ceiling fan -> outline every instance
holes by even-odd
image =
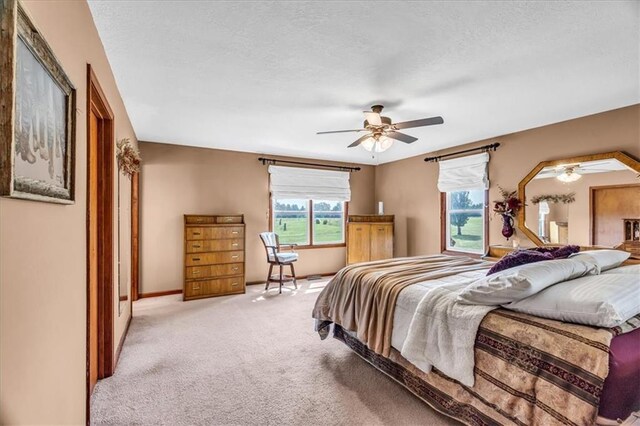
[[[365,119],[363,129],[346,130],[317,132],[317,134],[325,134],[355,132],[367,132],[367,134],[361,137],[347,147],[351,148],[361,145],[368,151],[383,152],[393,145],[394,139],[409,144],[418,140],[417,138],[397,131],[402,129],[444,124],[443,118],[439,116],[397,123],[392,123],[391,119],[380,115],[384,107],[381,105],[373,105],[370,112],[364,110]]]

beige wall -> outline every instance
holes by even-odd
[[[86,348],[86,152],[86,65],[91,63],[115,115],[115,134],[118,139],[128,137],[135,140],[134,134],[87,4],[83,1],[22,1],[34,22],[52,48],[77,90],[76,165],[76,203],[69,206],[2,198],[0,202],[0,424],[83,424],[85,420]],[[129,305],[125,305],[125,311],[117,317],[117,289],[114,293],[115,316],[114,332],[117,344],[130,314]],[[123,207],[128,208],[129,183],[125,178],[123,187],[125,203]],[[129,257],[123,257],[124,262],[129,262]]]
[[[203,214],[244,213],[246,225],[246,278],[248,282],[263,281],[268,271],[264,249],[258,237],[259,233],[268,230],[269,196],[267,167],[256,160],[260,155],[237,152],[141,142],[140,146],[143,159],[140,188],[141,210],[141,293],[149,293],[181,289],[183,276],[183,214]],[[296,274],[301,275],[335,272],[345,265],[345,248],[325,248],[300,250],[300,259],[296,265]],[[352,199],[349,205],[349,213],[356,214],[372,213],[374,209],[374,167],[362,165],[362,170],[351,174]]]
[[[541,161],[619,150],[640,159],[640,104],[624,108],[482,141],[432,154],[437,155],[500,141],[501,147],[491,154],[489,169],[491,184],[489,200],[499,199],[498,185],[508,189],[515,189],[522,178]],[[378,166],[375,171],[376,191],[375,201],[385,201],[385,213],[396,214],[396,256],[415,255],[440,252],[440,203],[437,187],[438,165],[434,163],[424,163],[425,155],[411,158]],[[502,244],[506,242],[501,233],[501,219],[491,217],[489,240],[491,244]],[[522,245],[531,245],[531,242],[521,233],[517,233]]]

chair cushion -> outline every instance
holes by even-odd
[[[276,253],[277,259],[279,262],[283,263],[287,263],[296,261],[298,259],[298,255],[297,253],[293,253],[279,252],[280,253]],[[270,256],[270,261],[274,261],[273,256]]]

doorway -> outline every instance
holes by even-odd
[[[87,65],[87,72],[87,419],[89,415],[89,399],[97,380],[113,375],[113,288],[114,266],[113,262],[114,226],[113,222],[114,136],[113,114],[108,104],[91,66]]]

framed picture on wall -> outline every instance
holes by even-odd
[[[68,77],[51,49],[17,0],[0,0],[0,114],[0,195],[15,198],[66,204],[74,204],[75,111],[75,88]]]

